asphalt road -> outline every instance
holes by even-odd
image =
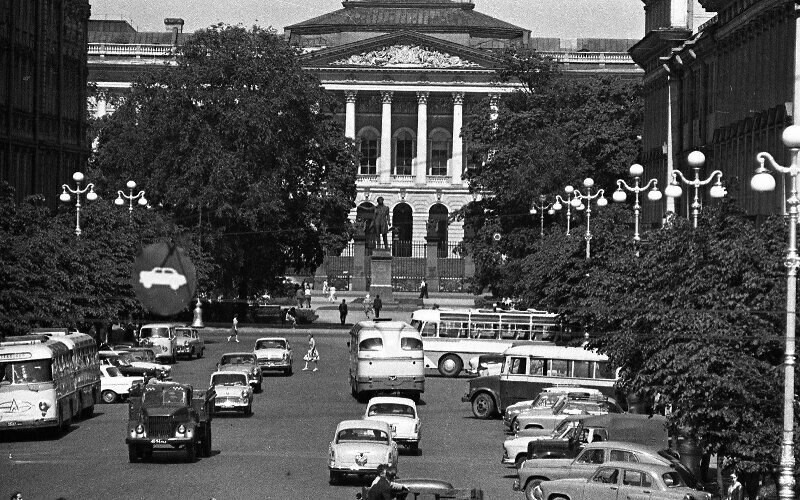
[[[153,462],[129,464],[124,440],[127,421],[127,404],[98,405],[95,417],[75,423],[68,432],[58,437],[27,436],[0,440],[0,498],[7,498],[16,488],[22,491],[26,500],[66,498],[174,499],[353,499],[360,488],[359,483],[329,486],[327,464],[328,444],[339,420],[360,418],[365,408],[350,396],[347,380],[347,331],[343,329],[320,329],[317,324],[314,333],[321,358],[319,372],[302,371],[307,331],[241,328],[239,345],[225,342],[226,330],[205,330],[206,356],[198,360],[180,360],[173,368],[173,379],[205,388],[217,358],[224,352],[251,350],[259,334],[288,336],[295,350],[294,376],[266,375],[263,392],[255,396],[253,416],[217,416],[213,422],[213,454],[192,464],[183,463],[181,453],[156,452]],[[515,472],[500,464],[504,434],[500,420],[474,420],[468,404],[459,401],[466,388],[466,378],[452,379],[429,376],[420,409],[423,426],[420,456],[401,453],[398,466],[399,477],[443,479],[460,488],[482,488],[487,499],[523,498],[511,490]]]

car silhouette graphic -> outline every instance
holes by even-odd
[[[151,288],[154,285],[159,285],[168,286],[173,290],[177,290],[182,286],[188,284],[185,276],[177,272],[174,268],[164,267],[156,267],[149,271],[141,271],[139,277],[140,283],[147,289]]]

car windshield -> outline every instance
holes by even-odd
[[[259,340],[256,345],[256,349],[286,349],[286,341],[278,339],[269,339],[267,340]]]
[[[216,374],[212,376],[211,383],[212,386],[223,385],[231,386],[236,385],[248,385],[248,383],[246,375],[239,373],[228,373],[224,374]]]
[[[383,443],[389,444],[389,437],[387,433],[378,429],[370,429],[353,428],[349,429],[343,429],[338,433],[336,443],[358,441],[365,441]]]
[[[251,355],[241,354],[243,355],[223,356],[220,363],[222,365],[226,365],[247,364],[256,362],[255,355]]]
[[[168,405],[185,405],[187,400],[186,390],[182,387],[145,387],[143,398],[143,405],[150,406],[159,406],[163,404]]]
[[[192,338],[192,334],[191,330],[176,330],[176,334],[181,337],[190,338]]]
[[[52,381],[51,363],[50,359],[40,359],[42,360],[27,361],[8,363],[0,363],[0,384],[22,384],[48,382]]]
[[[404,404],[390,403],[378,403],[369,407],[368,412],[368,416],[388,415],[393,416],[400,416],[404,417],[415,418],[415,412],[413,407]]]
[[[119,365],[130,365],[130,362],[136,360],[132,355],[132,354],[128,352],[120,353],[115,357],[108,358],[113,361],[112,362],[116,359],[120,361]],[[116,365],[118,363],[113,363]]]
[[[546,393],[540,393],[532,403],[531,406],[533,408],[549,408],[554,406],[559,400],[561,394],[557,393],[548,392]]]
[[[140,334],[140,338],[169,338],[169,327],[151,327],[149,328],[142,328]]]
[[[155,356],[153,352],[149,350],[144,350],[140,351],[130,351],[130,355],[134,361],[155,362]]]
[[[106,369],[107,376],[112,377],[119,377],[123,376],[116,366],[111,366],[107,368]]]

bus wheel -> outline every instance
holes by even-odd
[[[492,417],[495,411],[495,404],[493,399],[488,393],[480,393],[472,400],[472,410],[475,417],[482,419],[488,419]]]
[[[438,369],[441,375],[448,377],[457,377],[463,368],[463,363],[459,357],[449,353],[441,358],[438,365]]]

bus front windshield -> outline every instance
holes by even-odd
[[[13,384],[24,384],[33,383],[52,382],[52,376],[51,361],[43,359],[42,360],[24,361],[4,363],[0,363],[0,385]]]

